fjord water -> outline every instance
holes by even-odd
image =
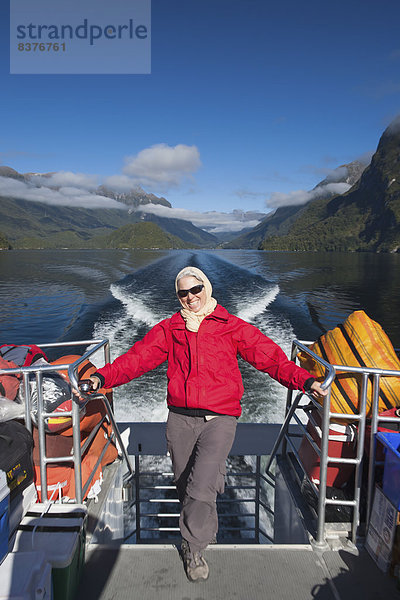
[[[96,251],[60,250],[56,251],[8,251],[0,253],[0,343],[42,343],[76,339],[109,338],[113,357],[125,351],[153,325],[180,309],[174,293],[174,277],[180,269],[189,264],[199,267],[208,275],[213,285],[213,296],[231,312],[253,323],[290,353],[292,338],[311,340],[345,319],[354,310],[363,309],[383,326],[396,347],[400,347],[400,255],[359,253],[283,253],[234,250],[197,251],[125,250]],[[136,421],[165,421],[166,365],[115,391],[117,420]],[[266,376],[240,360],[245,387],[242,421],[280,422],[284,410],[285,389]]]

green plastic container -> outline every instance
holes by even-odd
[[[25,517],[22,521],[16,534],[13,551],[42,551],[52,568],[53,592],[53,600],[74,600],[84,565],[85,555],[85,520],[81,518],[61,518]]]

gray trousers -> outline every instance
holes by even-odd
[[[180,530],[183,538],[188,541],[192,552],[196,552],[205,548],[217,533],[218,527],[218,519],[216,505],[217,493],[224,493],[224,478],[226,471],[226,460],[234,440],[237,420],[234,416],[222,415],[207,421],[204,417],[194,417],[181,415],[170,411],[168,417],[166,435],[168,448],[172,461],[175,481],[181,506],[180,521]]]

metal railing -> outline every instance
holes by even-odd
[[[400,377],[400,372],[374,368],[349,367],[344,365],[331,365],[311,351],[308,345],[312,342],[302,342],[294,340],[292,350],[292,360],[296,361],[299,352],[306,354],[322,365],[326,372],[323,386],[329,390],[322,406],[309,395],[300,393],[294,398],[290,389],[287,396],[286,417],[274,444],[266,442],[265,433],[253,446],[253,450],[247,450],[249,438],[247,433],[246,448],[235,454],[254,456],[255,467],[253,471],[227,473],[235,476],[235,484],[226,486],[226,494],[217,501],[224,509],[220,511],[222,520],[229,521],[235,515],[245,519],[246,525],[229,523],[221,527],[221,534],[227,539],[227,532],[245,532],[254,543],[259,543],[261,538],[268,543],[273,541],[271,534],[263,529],[262,523],[268,516],[273,517],[273,509],[262,498],[263,486],[273,485],[274,477],[270,468],[281,445],[283,456],[293,456],[318,501],[315,545],[322,547],[326,545],[326,510],[329,505],[352,508],[351,538],[355,543],[360,523],[360,508],[363,477],[363,461],[367,420],[367,386],[372,381],[370,456],[367,479],[366,523],[371,511],[375,477],[376,458],[375,435],[380,424],[387,422],[400,422],[400,418],[379,415],[379,391],[382,377]],[[74,469],[76,502],[80,503],[85,495],[101,460],[100,456],[87,481],[83,483],[81,465],[82,456],[101,425],[94,429],[85,443],[81,446],[80,423],[80,403],[77,395],[73,395],[72,411],[62,413],[63,417],[71,416],[73,433],[72,455],[54,458],[46,456],[46,442],[45,419],[55,415],[44,411],[43,378],[47,372],[67,371],[72,388],[78,389],[78,371],[81,364],[103,349],[105,363],[110,361],[109,340],[89,340],[75,342],[40,344],[41,348],[65,349],[75,346],[90,346],[89,350],[71,364],[43,364],[13,369],[0,370],[0,374],[21,373],[25,400],[25,419],[27,428],[32,431],[31,404],[31,378],[35,377],[37,393],[37,418],[42,499],[48,498],[47,467],[55,463],[73,463]],[[170,473],[165,481],[165,473],[143,471],[141,463],[143,453],[139,445],[137,452],[131,452],[135,458],[135,469],[132,468],[108,399],[101,394],[90,394],[84,401],[102,399],[108,419],[128,469],[128,477],[135,481],[136,495],[136,508],[135,527],[137,541],[142,541],[145,532],[178,532],[176,507],[177,497],[166,497],[165,492],[175,490]],[[338,372],[361,376],[361,387],[359,399],[359,412],[352,415],[332,412],[330,387]],[[346,458],[329,456],[329,431],[332,420],[350,422],[357,424],[357,434],[354,457]],[[355,473],[354,493],[351,499],[327,498],[327,468],[333,463],[344,466],[353,465]],[[320,474],[318,487],[309,477],[298,452],[298,438],[302,435],[306,438],[320,459]],[[316,443],[308,431],[303,418],[305,414],[314,427],[317,423],[310,412],[310,406],[320,414],[320,444]],[[250,503],[254,506],[254,510],[232,513],[233,507]],[[147,485],[142,484],[150,475],[159,479],[158,483]],[[158,501],[163,506],[172,506],[172,510],[153,510]],[[261,471],[261,457],[269,455],[265,471]],[[151,498],[140,495],[144,490],[151,491]],[[154,526],[148,522],[154,517],[160,521]],[[293,421],[296,425],[294,434],[289,428]],[[157,495],[162,488],[163,493],[161,497]],[[257,428],[263,424],[251,424]],[[248,525],[249,519],[253,519],[252,525]],[[239,483],[246,478],[247,484]],[[175,519],[175,523],[170,525],[171,519]],[[162,525],[164,518],[168,524]]]
[[[274,492],[275,483],[264,473],[264,468],[280,425],[261,423],[238,423],[234,442],[228,457],[225,490],[217,499],[219,522],[218,542],[240,544],[273,544]],[[125,504],[126,512],[125,516],[126,528],[125,540],[129,543],[174,543],[180,540],[178,519],[180,510],[176,487],[173,480],[171,459],[167,456],[166,429],[166,422],[150,422],[144,423],[126,422],[119,424],[124,437],[129,432],[127,451],[134,465],[135,475],[132,483],[133,491],[131,505]]]
[[[32,378],[37,392],[37,413],[35,419],[37,425],[39,446],[38,450],[42,500],[48,499],[50,493],[47,470],[51,465],[73,464],[76,496],[71,500],[81,503],[91,484],[103,456],[99,457],[86,481],[82,481],[82,457],[104,421],[99,422],[82,444],[80,430],[80,412],[82,396],[86,402],[100,398],[106,408],[106,415],[112,427],[112,431],[127,465],[128,477],[132,480],[135,491],[135,530],[136,542],[146,542],[148,534],[152,541],[162,542],[156,536],[178,535],[179,530],[176,488],[172,480],[172,474],[143,469],[142,463],[145,456],[141,449],[140,439],[130,435],[130,444],[134,438],[139,450],[133,455],[135,465],[133,469],[108,399],[101,394],[86,394],[72,395],[72,409],[61,413],[63,417],[72,417],[72,455],[52,457],[46,455],[46,435],[45,420],[58,414],[45,411],[43,381],[47,373],[68,372],[68,377],[72,390],[78,390],[78,372],[83,364],[99,351],[103,350],[105,363],[110,361],[109,340],[83,340],[75,342],[39,344],[43,350],[51,349],[65,352],[66,348],[91,346],[89,350],[72,363],[40,364],[4,370],[0,370],[0,374],[7,373],[21,373],[25,402],[25,420],[27,428],[32,432]],[[273,535],[264,524],[273,520],[273,512],[265,498],[267,494],[265,487],[272,484],[263,472],[261,465],[262,457],[267,455],[272,445],[272,435],[266,444],[266,430],[260,423],[253,426],[260,432],[255,436],[251,434],[251,447],[248,453],[249,432],[245,432],[244,438],[247,456],[252,457],[252,467],[247,462],[243,471],[235,465],[229,470],[227,475],[231,482],[225,486],[225,494],[217,500],[221,517],[220,536],[226,541],[240,543],[273,543]],[[238,424],[239,438],[243,438],[240,432],[246,429],[246,424]],[[165,432],[161,432],[152,435],[159,439],[165,439]],[[166,424],[150,423],[152,427],[159,425],[161,430]],[[163,508],[154,510],[159,505]]]
[[[88,490],[102,458],[103,452],[98,458],[86,482],[82,486],[82,456],[90,445],[102,424],[105,417],[100,421],[90,433],[82,446],[81,442],[80,421],[80,409],[82,405],[77,394],[72,394],[72,410],[59,413],[64,417],[72,417],[72,455],[53,457],[46,456],[46,441],[45,418],[56,417],[58,413],[49,413],[44,410],[43,378],[46,373],[58,373],[62,371],[67,371],[72,390],[78,390],[78,370],[81,364],[88,360],[97,352],[103,349],[105,362],[110,362],[110,353],[109,342],[106,338],[102,340],[88,340],[69,342],[38,344],[41,349],[64,349],[78,346],[83,347],[91,346],[81,357],[72,363],[60,364],[39,364],[11,369],[0,370],[0,374],[14,373],[22,375],[23,394],[25,403],[25,425],[32,433],[32,413],[31,378],[35,376],[37,397],[37,421],[39,448],[39,462],[42,500],[47,500],[49,496],[47,469],[48,465],[67,463],[72,463],[74,468],[75,488],[75,502],[81,503]],[[133,478],[133,472],[113,414],[111,406],[106,396],[99,394],[81,394],[85,402],[100,399],[104,404],[108,418],[112,428],[112,434],[117,440],[120,449],[127,465],[129,474]],[[111,437],[107,442],[106,447],[111,443]]]
[[[381,377],[400,377],[400,371],[341,365],[331,365],[311,351],[308,346],[313,342],[302,342],[294,340],[292,348],[292,360],[295,360],[299,352],[305,353],[325,368],[325,379],[322,386],[329,389],[322,406],[309,395],[299,393],[293,402],[293,394],[290,390],[287,397],[286,417],[273,449],[267,467],[268,471],[281,443],[283,456],[288,456],[288,446],[318,500],[317,519],[316,546],[326,547],[326,508],[330,505],[341,507],[349,506],[352,510],[351,539],[356,543],[360,521],[360,510],[366,428],[367,424],[367,401],[368,383],[372,378],[371,423],[371,431],[369,455],[369,464],[367,480],[366,519],[367,524],[371,512],[375,477],[376,459],[376,447],[375,436],[380,422],[400,422],[399,418],[379,415],[379,394]],[[361,386],[358,405],[359,410],[356,414],[338,413],[331,410],[331,385],[338,373],[346,373],[361,376]],[[353,423],[357,425],[357,431],[354,458],[346,458],[329,456],[329,431],[332,421],[339,422]],[[327,498],[327,474],[328,466],[334,463],[343,466],[354,465],[354,493],[351,499]],[[320,459],[320,474],[318,488],[309,476],[294,443],[293,438],[289,433],[289,425],[293,419],[301,429],[304,435]],[[298,413],[306,414],[316,430],[316,420],[310,414],[310,406],[320,414],[321,427],[320,444],[315,443]],[[307,404],[299,404],[304,396],[308,400]]]
[[[245,543],[250,544],[273,543],[273,532],[268,530],[267,523],[273,522],[273,511],[266,500],[267,486],[275,485],[263,472],[260,455],[249,455],[243,469],[239,470],[232,454],[227,468],[225,491],[217,500],[219,519],[218,540],[223,543]],[[171,465],[164,461],[154,470],[154,465],[159,457],[151,455],[135,455],[134,460],[134,469],[135,473],[133,481],[135,491],[132,506],[134,514],[134,527],[127,535],[127,539],[136,543],[165,543],[179,540],[179,501],[172,473],[167,470]]]

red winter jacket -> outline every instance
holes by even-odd
[[[208,410],[218,413],[240,416],[241,412],[240,400],[244,390],[237,359],[237,354],[256,368],[267,373],[285,386],[291,389],[304,389],[305,382],[310,379],[310,374],[288,359],[279,346],[252,325],[231,314],[218,304],[216,309],[203,320],[197,333],[190,332],[186,329],[185,322],[179,312],[157,324],[141,340],[137,342],[124,354],[97,372],[104,378],[104,384],[106,388],[119,386],[151,370],[168,360],[167,378],[168,382],[167,402],[169,406]]]

